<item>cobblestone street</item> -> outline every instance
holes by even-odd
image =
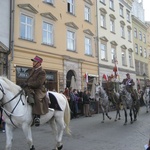
[[[144,145],[147,144],[148,140],[150,136],[150,113],[146,113],[145,107],[141,107],[138,118],[138,120],[132,124],[128,123],[125,127],[123,124],[124,124],[124,114],[122,110],[121,113],[122,119],[116,122],[114,122],[115,115],[114,111],[109,113],[112,118],[112,120],[108,120],[107,117],[105,123],[101,123],[102,118],[102,114],[95,114],[91,117],[84,117],[82,116],[76,119],[71,120],[71,124],[72,136],[64,135],[63,140],[64,146],[63,150],[109,150],[107,149],[116,150],[144,150]],[[32,127],[34,143],[36,150],[52,150],[53,148],[53,138],[51,129],[47,123],[46,125],[38,127],[39,128]],[[20,129],[16,129],[14,133],[14,137],[13,146],[12,150],[27,150],[29,149],[25,139],[23,133]],[[5,144],[5,133],[0,132],[0,150],[4,150]]]

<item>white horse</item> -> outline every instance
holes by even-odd
[[[150,91],[149,87],[146,87],[146,88],[143,95],[143,100],[146,107],[146,111],[148,114],[150,107]]]
[[[102,123],[104,123],[105,117],[105,113],[106,115],[110,120],[112,118],[108,115],[110,104],[108,97],[105,91],[102,86],[98,85],[96,85],[96,89],[95,98],[98,102],[99,101],[102,111],[103,117]]]
[[[129,108],[130,122],[132,125],[133,121],[135,121],[137,120],[137,116],[139,109],[139,100],[134,101],[131,95],[132,94],[128,92],[125,85],[121,85],[120,88],[120,95],[121,101],[123,105],[123,108],[125,116],[125,120],[124,125],[128,124],[127,123],[127,115],[128,117],[127,113],[127,109]],[[134,120],[133,119],[132,114],[132,112],[134,116]]]
[[[6,150],[11,150],[12,146],[13,134],[13,129],[16,128],[22,128],[28,143],[30,150],[35,150],[34,144],[33,144],[31,128],[32,120],[32,108],[27,102],[25,94],[21,87],[15,84],[9,80],[5,77],[0,77],[0,103],[2,110],[3,108],[3,113],[4,119],[6,123]],[[70,122],[70,110],[66,97],[62,94],[55,92],[51,92],[57,99],[62,111],[58,111],[50,108],[48,113],[44,115],[41,115],[40,119],[40,123],[43,124],[49,122],[55,135],[56,144],[54,147],[55,150],[61,150],[63,146],[62,139],[64,129],[66,128],[67,133],[70,134],[69,124]],[[59,130],[58,131],[57,125],[59,126]]]

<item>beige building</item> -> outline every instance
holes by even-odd
[[[132,78],[136,78],[135,69],[134,57],[133,48],[132,25],[131,12],[132,0],[108,0],[110,1],[102,0],[97,0],[98,28],[98,37],[99,57],[99,73],[103,81],[103,76],[104,74],[109,76],[113,73],[113,69],[116,63],[118,67],[118,80],[121,81],[126,77],[126,73],[130,73]]]
[[[71,81],[71,77],[75,76],[76,83],[78,89],[84,89],[87,85],[85,79],[85,73],[88,73],[88,78],[89,82],[88,85],[90,89],[90,87],[94,77],[98,77],[98,62],[96,43],[95,37],[96,31],[96,7],[95,0],[33,0],[35,1],[27,0],[15,0],[14,11],[15,9],[14,28],[14,47],[11,53],[11,71],[10,76],[11,80],[19,84],[23,81],[28,77],[29,71],[32,66],[31,58],[33,58],[36,54],[44,59],[43,66],[47,73],[47,88],[51,90],[54,89],[58,91],[62,90],[66,87],[70,87]]]
[[[145,82],[145,80],[144,82],[146,75],[148,79],[149,75],[148,66],[148,56],[147,45],[146,41],[147,28],[145,24],[146,23],[144,23],[134,16],[132,17],[132,21],[133,27],[132,25],[133,31],[133,36],[134,38],[133,42],[134,40],[133,46],[134,44],[134,51],[135,63],[136,73],[137,77],[136,75],[137,83],[139,84],[141,88],[144,86]]]

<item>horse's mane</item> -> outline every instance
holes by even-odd
[[[15,94],[17,94],[21,89],[22,88],[11,81],[6,77],[4,76],[0,76],[0,80],[2,80],[7,84],[1,85],[5,87],[4,88],[8,89],[10,91]]]

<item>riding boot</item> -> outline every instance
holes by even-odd
[[[40,126],[40,115],[35,115],[34,122],[35,126]]]

